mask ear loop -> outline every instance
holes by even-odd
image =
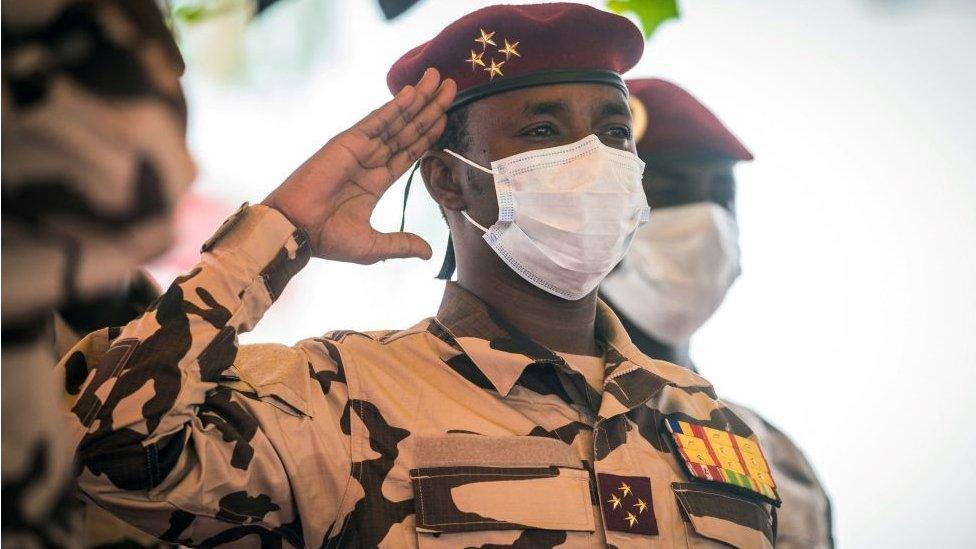
[[[442,280],[450,280],[456,268],[456,260],[453,245],[453,240],[449,234],[447,247],[441,269],[436,278]],[[493,175],[493,171],[482,166],[449,149],[444,149],[445,152],[467,164],[477,169],[490,175]],[[472,219],[466,211],[462,210],[462,215],[475,226],[482,230],[487,233],[487,229]]]
[[[494,175],[493,171],[478,164],[455,152],[448,149],[444,149],[444,153],[445,152],[451,155],[465,163],[477,169],[490,175]]]
[[[450,233],[444,260],[441,269],[436,278],[442,280],[450,280],[456,268],[456,260],[454,252],[452,236],[451,238]],[[466,210],[462,210],[461,213],[470,223],[484,232],[489,231],[484,227],[478,223],[468,214]]]
[[[483,226],[476,221],[470,216],[466,210],[462,210],[461,213],[467,220],[469,222],[474,226],[486,233],[488,232],[488,229]]]

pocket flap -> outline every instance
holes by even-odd
[[[771,506],[755,498],[744,496],[716,487],[686,483],[674,483],[672,486],[680,506],[689,519],[695,531],[702,536],[723,542],[740,549],[772,549],[775,541],[775,512]]]
[[[415,451],[417,467],[410,472],[415,498],[418,532],[463,532],[483,530],[546,529],[593,532],[595,528],[588,474],[569,446],[558,440],[539,437],[487,437],[475,435],[449,435],[434,437],[417,436]]]
[[[414,446],[415,463],[420,467],[471,466],[516,467],[558,466],[582,469],[582,463],[571,446],[555,438],[527,436],[488,436],[458,433],[446,435],[416,435]]]

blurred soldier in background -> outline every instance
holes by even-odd
[[[61,309],[72,324],[114,322],[110,295],[124,294],[125,278],[135,267],[166,249],[171,241],[171,212],[177,198],[194,178],[194,167],[185,145],[186,110],[178,79],[184,66],[155,1],[131,0],[123,2],[13,1],[3,2],[2,253],[3,386],[2,412],[3,545],[8,546],[73,546],[83,544],[72,494],[72,443],[66,439],[60,404],[65,387],[55,377],[54,310]]]
[[[736,162],[752,160],[753,156],[708,109],[682,88],[661,79],[637,79],[628,81],[638,155],[647,163],[643,186],[651,209],[650,223],[639,229],[626,258],[601,286],[601,294],[618,315],[634,344],[649,356],[676,363],[695,370],[688,353],[690,336],[717,310],[740,271],[738,233],[735,211],[736,184],[733,173]],[[727,402],[758,436],[770,462],[783,502],[779,513],[778,548],[826,548],[832,546],[830,503],[809,462],[789,438],[752,410]]]

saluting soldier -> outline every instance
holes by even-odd
[[[701,103],[683,88],[662,79],[628,79],[637,153],[647,164],[642,183],[652,212],[649,223],[638,230],[627,256],[602,284],[601,295],[619,318],[634,344],[649,357],[667,360],[697,371],[688,354],[690,336],[716,312],[740,271],[734,168],[738,162],[753,160],[753,154]],[[726,402],[754,431],[765,451],[783,503],[778,513],[777,548],[827,548],[833,546],[829,500],[808,460],[790,438],[751,409]]]
[[[204,246],[200,264],[174,282],[146,314],[119,330],[103,330],[83,340],[65,360],[90,369],[73,406],[83,491],[102,506],[167,541],[197,545],[280,543],[293,546],[550,547],[772,547],[775,537],[776,484],[752,429],[725,406],[705,379],[684,368],[646,357],[632,344],[613,312],[596,298],[596,287],[620,259],[649,211],[640,180],[644,165],[636,155],[626,88],[620,75],[637,63],[644,43],[639,30],[625,18],[573,3],[490,7],[466,15],[397,60],[387,77],[394,99],[330,141],[257,206],[243,206]],[[425,185],[448,219],[458,282],[448,282],[438,314],[404,330],[328,333],[294,345],[237,345],[237,335],[252,328],[311,257],[359,263],[433,254],[416,234],[376,232],[368,222],[379,197],[418,158]]]
[[[53,311],[64,307],[70,316],[82,302],[92,303],[117,290],[129,271],[167,248],[172,238],[171,214],[177,198],[194,178],[194,168],[185,144],[185,105],[178,81],[184,64],[154,0],[84,2],[65,0],[34,2],[11,0],[3,3],[2,104],[3,127],[2,198],[2,265],[3,375],[2,408],[3,543],[5,547],[68,547],[84,543],[73,493],[72,444],[66,439],[61,404],[62,384],[54,375]]]

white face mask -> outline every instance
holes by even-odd
[[[569,145],[530,151],[492,162],[489,170],[449,150],[445,151],[472,166],[493,175],[499,208],[499,219],[491,227],[485,228],[473,220],[466,211],[462,213],[468,221],[485,232],[484,240],[508,266],[525,279],[545,291],[568,300],[580,299],[597,287],[626,253],[637,227],[647,222],[649,210],[642,186],[644,163],[635,154],[606,146],[593,134]]]
[[[631,249],[618,270],[608,277],[600,289],[623,315],[658,339],[677,346],[687,344],[692,334],[718,309],[730,287],[741,272],[739,252],[737,223],[729,211],[713,203],[703,202],[680,206],[656,209],[645,227],[638,231]]]

